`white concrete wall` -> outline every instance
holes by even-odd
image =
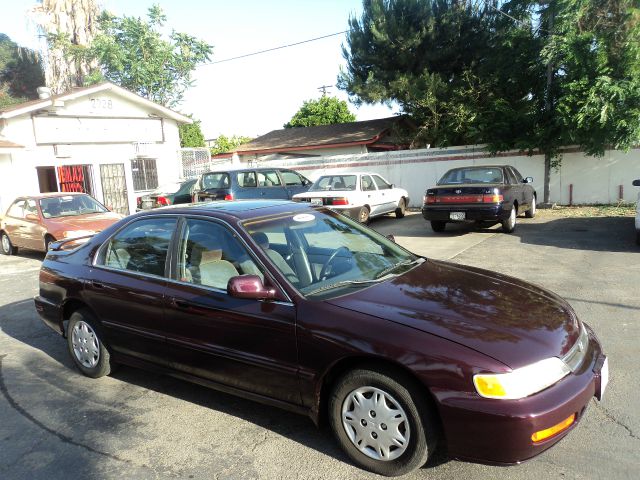
[[[466,146],[441,149],[432,149],[336,156],[263,162],[259,166],[276,165],[298,170],[312,180],[330,171],[367,171],[379,173],[389,181],[408,190],[411,198],[411,206],[420,206],[426,188],[433,185],[448,169],[469,165],[493,165],[508,164],[514,166],[524,176],[531,176],[540,202],[543,194],[544,157],[540,155],[527,156],[516,152],[492,156],[481,146]],[[618,203],[619,185],[623,185],[623,201],[635,203],[638,188],[631,185],[632,180],[640,177],[640,148],[635,148],[626,153],[618,151],[607,151],[603,158],[594,158],[568,149],[563,155],[560,168],[556,171],[552,171],[550,188],[552,203],[569,204],[569,185],[573,184],[573,204]]]

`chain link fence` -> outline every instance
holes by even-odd
[[[196,178],[208,171],[214,170],[222,167],[231,166],[231,161],[226,159],[220,160],[212,160],[210,152],[208,148],[182,148],[178,151],[181,168],[182,179],[187,179]]]

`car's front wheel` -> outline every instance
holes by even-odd
[[[525,213],[525,217],[528,218],[534,218],[536,214],[537,210],[536,201],[535,195],[532,199],[530,207]]]
[[[398,206],[395,211],[395,217],[399,219],[404,217],[406,212],[406,200],[403,198],[401,198],[398,203]]]
[[[408,379],[385,373],[371,369],[357,369],[349,372],[338,381],[333,390],[329,402],[329,414],[331,425],[338,442],[351,459],[361,467],[380,475],[393,476],[402,475],[422,466],[435,449],[438,436],[432,416],[424,397],[425,393],[421,391]]]
[[[9,236],[3,231],[0,237],[0,252],[5,255],[13,255],[17,253],[17,248],[13,246],[12,242],[10,240]]]
[[[111,361],[109,352],[105,346],[99,332],[98,324],[91,313],[86,310],[81,309],[72,314],[67,326],[67,338],[69,351],[78,369],[85,375],[92,378],[98,378],[109,374],[112,369]]]

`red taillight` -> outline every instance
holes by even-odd
[[[170,202],[168,198],[162,196],[158,196],[160,197],[157,197],[156,202],[159,205],[166,206],[170,205]]]
[[[229,201],[235,200],[234,199],[233,194],[226,194],[224,198],[224,200]]]
[[[499,203],[503,202],[503,195],[499,194],[484,194],[482,198],[482,202],[485,203]]]
[[[337,197],[339,198],[335,198],[331,199],[331,204],[334,205],[348,205],[349,203],[348,199],[344,197]]]
[[[432,194],[424,197],[424,203],[429,204],[436,203],[436,196]]]

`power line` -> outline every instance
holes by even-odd
[[[254,52],[238,56],[216,61],[201,64],[200,66],[217,64],[231,61],[244,58],[261,54],[278,50],[295,46],[335,36],[344,34],[348,32],[347,30],[309,39],[264,50]]]

